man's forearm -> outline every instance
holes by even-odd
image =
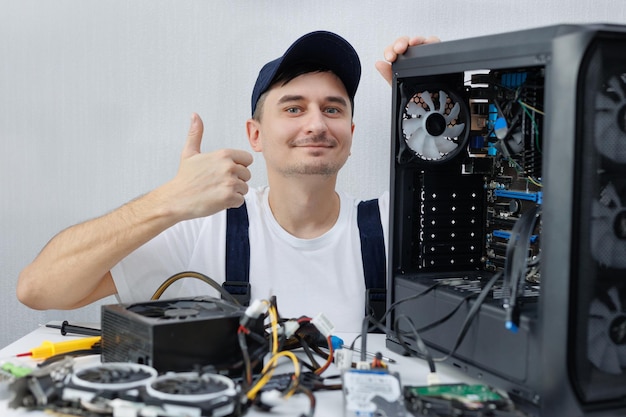
[[[158,189],[103,216],[71,227],[59,233],[49,242],[31,264],[21,272],[18,283],[17,294],[21,302],[35,309],[67,309],[79,307],[92,301],[114,293],[114,287],[108,290],[104,289],[102,281],[113,266],[137,248],[177,222],[179,218],[162,199],[162,193]]]
[[[102,217],[68,228],[53,238],[29,266],[21,272],[18,282],[17,295],[21,302],[35,309],[69,309],[82,306],[116,292],[115,286],[110,275],[110,269],[130,253],[163,231],[180,221],[211,215],[228,208],[241,206],[248,189],[246,182],[250,179],[250,172],[247,168],[253,161],[252,155],[246,151],[227,149],[206,153],[200,151],[203,129],[202,120],[194,113],[182,155],[178,173],[172,180],[146,195],[137,199]]]

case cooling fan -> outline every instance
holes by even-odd
[[[599,200],[594,200],[592,208],[591,251],[594,258],[602,266],[622,269],[626,269],[626,208],[622,206],[621,200],[615,186],[611,183],[609,183],[602,189]]]
[[[139,387],[151,381],[158,375],[155,369],[145,365],[128,363],[109,363],[89,366],[76,370],[71,377],[71,381],[75,386],[98,390],[120,391]]]
[[[401,111],[399,123],[402,133],[402,139],[411,151],[413,157],[428,163],[441,163],[449,160],[460,153],[465,147],[469,131],[470,122],[464,101],[453,92],[438,88],[432,88],[421,91],[404,92],[404,104]]]
[[[235,383],[229,378],[220,374],[189,372],[171,372],[158,376],[156,370],[146,365],[117,362],[91,365],[76,369],[63,390],[63,399],[67,401],[79,401],[85,409],[102,413],[122,413],[123,406],[145,410],[152,407],[156,415],[166,415],[223,416],[230,415],[234,411],[237,394]],[[122,405],[114,400],[121,397],[127,402]]]
[[[606,86],[596,97],[596,118],[595,141],[597,150],[600,154],[614,162],[622,164],[626,162],[626,84],[625,75],[617,75],[610,78],[606,84]]]
[[[600,370],[609,374],[621,374],[626,366],[626,301],[620,292],[616,287],[611,287],[606,294],[593,300],[590,305],[590,310],[588,330],[588,358]]]

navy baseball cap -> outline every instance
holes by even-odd
[[[260,71],[253,90],[251,102],[251,110],[253,116],[256,109],[257,103],[261,95],[269,89],[277,75],[290,66],[302,62],[310,62],[322,64],[338,76],[343,83],[349,96],[353,101],[360,80],[361,70],[360,60],[354,48],[345,39],[331,32],[323,31],[317,31],[306,34],[294,42],[287,50],[282,57],[276,59],[264,65]]]

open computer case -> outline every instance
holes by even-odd
[[[574,417],[592,415],[612,416],[626,413],[626,26],[603,24],[559,25],[409,48],[393,65],[390,236],[388,275],[388,306],[395,306],[387,324],[387,346],[393,350],[420,352],[418,341],[420,337],[435,357],[473,378],[510,392],[532,415]]]

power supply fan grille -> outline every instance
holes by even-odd
[[[626,83],[623,76],[612,76],[606,84],[605,88],[597,94],[596,99],[595,128],[595,142],[598,152],[605,157],[617,163],[626,163]]]
[[[601,192],[599,200],[594,200],[592,207],[591,240],[591,251],[594,258],[600,265],[615,268],[626,269],[626,210],[622,205],[619,195],[613,184],[609,183]]]
[[[590,310],[588,330],[588,358],[601,371],[611,374],[621,374],[626,366],[626,315],[625,306],[617,288],[612,287],[604,296],[594,299],[590,306]]]
[[[423,160],[433,162],[445,160],[459,153],[464,141],[465,125],[467,125],[466,112],[462,111],[462,103],[454,94],[441,90],[433,92],[426,90],[413,94],[404,107],[401,117],[401,124],[402,134],[407,145],[417,157]]]
[[[223,308],[215,303],[210,301],[184,300],[176,300],[172,302],[166,301],[151,303],[137,304],[128,308],[128,310],[146,317],[163,320],[170,320],[179,319],[181,320],[192,317],[212,317],[223,312]]]

